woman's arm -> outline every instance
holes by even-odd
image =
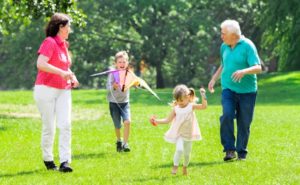
[[[75,74],[69,69],[68,71],[72,73],[71,80],[71,84],[73,88],[77,88],[79,85],[79,83]]]
[[[55,74],[59,75],[66,80],[70,80],[73,74],[73,73],[69,71],[65,71],[52,65],[48,63],[49,59],[49,58],[43,55],[39,55],[37,61],[37,67],[39,70]]]

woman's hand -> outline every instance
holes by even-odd
[[[79,87],[80,83],[78,81],[76,76],[74,75],[76,74],[73,74],[71,80],[71,84],[73,88],[75,88]]]
[[[72,80],[72,76],[74,75],[71,71],[67,71],[61,70],[59,74],[62,78],[68,81],[68,80]]]

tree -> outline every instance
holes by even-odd
[[[263,36],[262,42],[264,45],[264,49],[272,51],[272,56],[269,58],[279,58],[279,70],[286,71],[296,70],[300,70],[300,64],[299,60],[300,56],[300,22],[299,18],[300,14],[300,1],[296,0],[281,1],[279,0],[263,0],[260,2],[264,8],[263,9],[262,17],[259,21],[260,25],[266,30]]]
[[[0,72],[0,78],[1,80],[0,89],[15,88],[31,88],[33,84],[36,72],[35,67],[35,62],[37,57],[36,52],[41,41],[45,37],[43,31],[44,24],[44,19],[50,17],[55,12],[64,12],[70,14],[76,24],[83,27],[85,23],[83,19],[84,15],[76,7],[75,0],[63,0],[65,1],[51,0],[28,1],[26,0],[2,0],[0,3],[0,63],[1,67]]]
[[[193,24],[186,23],[182,24],[188,15],[192,5],[189,1],[184,1],[178,0],[172,1],[168,0],[150,1],[137,1],[130,0],[126,1],[120,1],[116,2],[108,1],[103,1],[101,5],[101,9],[108,14],[102,16],[110,16],[112,21],[116,21],[121,25],[123,29],[129,30],[133,29],[140,36],[141,48],[142,52],[139,57],[145,61],[156,69],[156,84],[159,89],[165,87],[165,82],[164,75],[167,71],[164,71],[164,64],[169,65],[166,63],[173,62],[168,60],[172,60],[177,56],[173,54],[177,52],[175,47],[179,45],[182,40],[193,40],[186,37],[194,37],[188,33],[182,33],[185,29],[184,27],[188,25],[197,29],[199,23]],[[196,34],[195,30],[192,34]]]
[[[106,78],[90,78],[91,74],[108,69],[112,65],[114,54],[121,49],[129,51],[130,59],[138,66],[141,61],[147,65],[149,70],[145,78],[158,88],[170,87],[180,83],[184,83],[190,86],[198,87],[207,83],[215,66],[219,65],[219,48],[221,43],[219,26],[222,21],[229,18],[238,20],[245,35],[255,42],[260,50],[259,44],[263,29],[257,23],[257,18],[261,16],[261,9],[265,7],[257,0],[250,1],[246,0],[235,2],[228,0],[171,0],[141,1],[131,0],[113,1],[105,0],[99,1],[87,0],[68,5],[75,9],[79,8],[86,13],[86,27],[72,25],[75,34],[69,34],[70,48],[73,63],[72,68],[81,83],[81,87],[105,87]],[[44,14],[38,14],[33,12],[50,12],[60,10],[64,7],[60,2],[74,2],[72,1],[9,1],[0,1],[11,15],[17,15],[14,20],[9,18],[2,25],[4,35],[0,36],[0,60],[1,66],[7,66],[0,69],[0,77],[6,79],[1,81],[0,88],[28,88],[32,87],[36,71],[34,66],[28,71],[28,64],[33,65],[37,57],[35,53],[44,37],[42,29],[46,23]],[[13,13],[17,8],[17,3],[23,3],[22,7],[33,2],[37,10],[17,9],[30,17],[30,22],[26,24],[27,18],[20,18],[20,14]],[[17,72],[16,77],[9,74],[13,72]],[[39,19],[35,20],[34,15],[40,15]]]
[[[44,17],[44,18],[49,17],[55,12],[62,12],[67,13],[71,15],[75,23],[80,26],[84,26],[85,22],[84,21],[84,14],[76,8],[76,0],[41,0],[37,1],[29,0],[2,0],[0,3],[1,10],[0,13],[0,33],[4,34],[8,34],[15,30],[11,30],[11,24],[29,25],[33,19],[34,20]]]

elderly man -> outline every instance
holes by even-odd
[[[250,126],[252,121],[253,115],[257,92],[257,79],[256,74],[262,71],[258,54],[255,45],[248,39],[241,35],[240,27],[238,22],[234,20],[225,20],[221,25],[221,36],[223,43],[220,48],[221,64],[217,71],[216,71],[208,85],[208,89],[212,94],[214,91],[214,86],[221,74],[222,98],[222,102],[223,114],[220,118],[220,130],[221,142],[223,146],[223,152],[227,152],[224,158],[225,162],[236,158],[236,151],[238,155],[238,160],[245,160],[247,153],[247,146],[250,133]],[[236,119],[237,127],[237,135],[236,142],[235,144],[234,127],[234,119]]]

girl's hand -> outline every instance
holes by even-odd
[[[204,88],[200,88],[200,93],[203,98],[207,99],[206,96],[206,90]]]
[[[150,122],[153,126],[157,126],[158,125],[155,120],[157,118],[153,115],[149,120]]]

